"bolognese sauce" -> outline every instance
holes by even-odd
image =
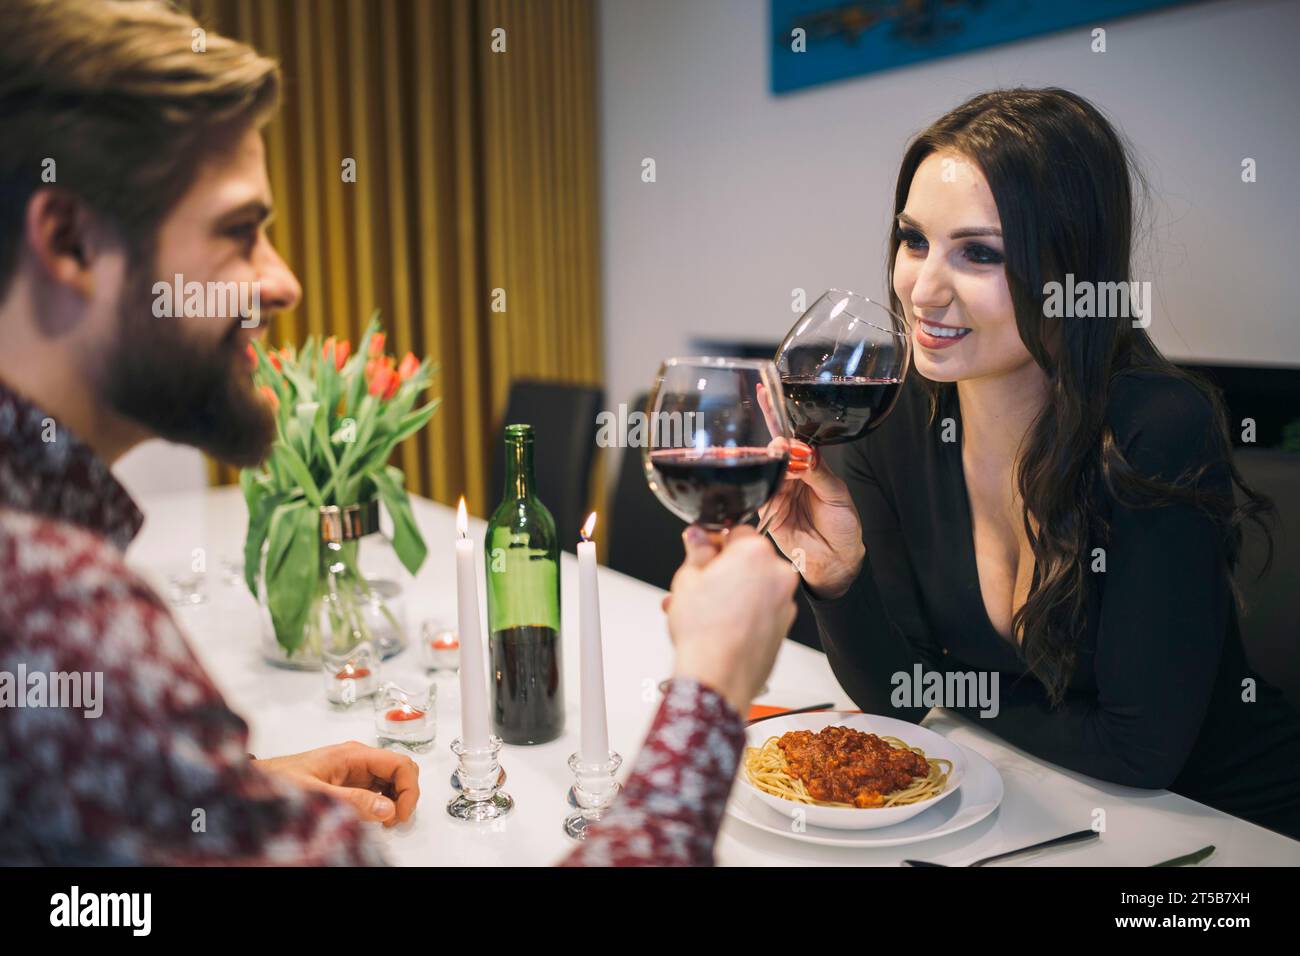
[[[819,801],[845,803],[858,808],[880,807],[888,794],[909,786],[918,778],[927,777],[930,768],[925,756],[892,745],[879,736],[840,726],[829,726],[815,733],[806,730],[786,732],[777,742],[786,759],[790,775],[802,780],[812,798]]]

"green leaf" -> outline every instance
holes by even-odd
[[[291,655],[302,644],[305,623],[318,589],[319,569],[319,510],[300,501],[276,508],[272,518],[268,537],[270,542],[265,583],[268,604],[278,643]]]
[[[297,368],[285,363],[282,367],[285,378],[293,384],[297,402],[310,402],[316,399],[316,386],[314,381],[310,376]]]
[[[317,409],[312,425],[315,438],[318,446],[322,451],[331,472],[331,478],[337,471],[337,461],[333,451],[331,437],[328,433],[328,408],[321,404]]]
[[[404,416],[399,422],[392,437],[395,443],[399,443],[420,430],[429,420],[441,403],[441,398],[432,401],[426,405]]]
[[[417,574],[427,554],[427,548],[415,521],[407,493],[404,487],[404,474],[396,467],[389,467],[381,471],[377,471],[369,476],[375,484],[382,502],[392,518],[394,525],[393,548],[402,563],[413,576]]]
[[[277,446],[274,451],[274,456],[286,469],[295,482],[301,487],[309,502],[319,508],[323,502],[321,493],[306,464],[293,447],[291,443],[286,442]]]
[[[357,428],[355,441],[349,444],[340,460],[338,471],[342,479],[351,477],[352,466],[367,448],[374,430],[377,416],[376,411],[377,403],[368,395],[363,398],[357,417]]]
[[[272,515],[285,496],[279,492],[262,494],[249,504],[249,520],[244,549],[244,576],[246,584],[254,597],[258,597],[258,582],[260,571],[262,546],[266,538]]]

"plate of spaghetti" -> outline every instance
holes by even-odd
[[[901,823],[931,807],[959,789],[965,762],[961,748],[935,733],[905,721],[873,715],[821,712],[768,719],[747,727],[747,744],[739,777],[762,802],[785,814],[800,807],[808,824],[832,829],[865,830]]]

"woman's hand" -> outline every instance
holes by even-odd
[[[328,793],[351,804],[362,820],[382,822],[387,828],[410,818],[419,797],[418,766],[409,757],[352,741],[288,756],[254,760],[254,764],[265,772],[283,775],[303,787]]]
[[[673,676],[700,681],[720,693],[743,719],[773,667],[780,646],[794,620],[796,608],[792,598],[798,578],[788,563],[779,557],[768,542],[748,526],[733,528],[719,543],[695,525],[685,531],[686,560],[673,578],[667,620],[675,651],[676,661]]]
[[[775,495],[759,512],[761,521],[781,550],[799,570],[808,586],[819,598],[835,598],[845,593],[859,573],[865,557],[860,519],[847,485],[833,473],[817,450],[801,441],[795,440],[788,443],[791,456],[785,479]]]

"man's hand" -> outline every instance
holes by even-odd
[[[409,757],[352,741],[293,755],[253,761],[258,768],[266,772],[285,776],[304,787],[324,792],[349,802],[363,820],[382,822],[387,828],[410,818],[419,796],[418,765]]]
[[[772,669],[782,640],[787,634],[797,611],[792,597],[798,580],[797,571],[774,551],[768,541],[746,526],[734,528],[722,539],[721,548],[701,529],[693,526],[685,531],[686,560],[673,578],[667,619],[677,657],[673,676],[694,679],[713,688],[744,718],[752,701]]]

